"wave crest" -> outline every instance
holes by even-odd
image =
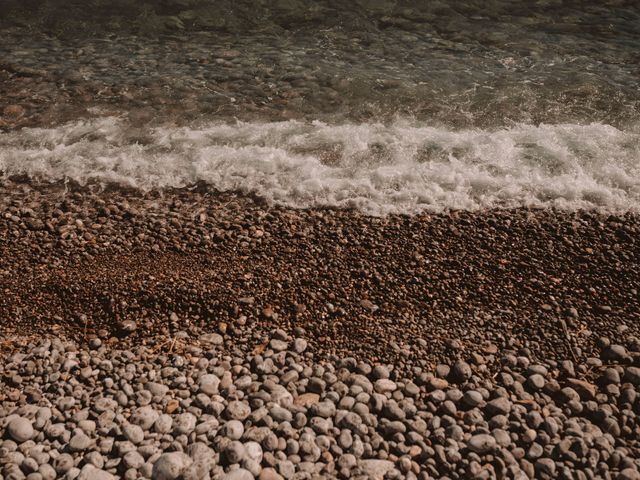
[[[120,117],[103,117],[65,124],[51,129],[35,128],[0,135],[0,170],[6,175],[24,174],[43,180],[72,179],[81,183],[95,182],[120,184],[143,189],[184,186],[203,181],[221,191],[233,190],[256,194],[274,202],[295,207],[331,206],[357,208],[369,214],[403,213],[500,207],[551,206],[568,209],[597,208],[614,211],[640,210],[640,133],[602,124],[519,125],[497,130],[452,130],[399,120],[387,125],[378,123],[344,124],[291,121],[267,123],[214,123],[197,127],[161,127],[138,129]]]

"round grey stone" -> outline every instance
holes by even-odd
[[[152,474],[152,480],[174,480],[180,477],[185,470],[191,465],[192,461],[190,457],[186,454],[181,452],[172,452],[162,454],[153,465]]]
[[[535,469],[537,473],[544,475],[548,477],[554,477],[556,470],[556,466],[555,462],[551,459],[547,458],[538,458],[535,463]]]
[[[224,448],[224,453],[225,457],[230,464],[239,463],[245,458],[246,452],[245,446],[241,442],[237,441],[232,441]]]
[[[624,380],[637,386],[640,386],[640,367],[630,366],[625,369]]]
[[[487,412],[492,416],[499,415],[508,415],[511,410],[511,403],[508,398],[504,397],[499,397],[487,403],[485,408]]]
[[[279,474],[286,479],[292,478],[295,473],[295,466],[291,461],[287,460],[281,460],[276,463],[276,467]]]
[[[269,414],[273,420],[279,423],[284,422],[291,422],[293,417],[292,412],[278,405],[274,405],[269,411]]]
[[[284,477],[278,473],[275,469],[271,467],[267,467],[262,469],[259,476],[259,480],[284,480]],[[290,478],[292,477],[287,477]]]
[[[262,448],[259,443],[254,441],[250,441],[244,445],[246,454],[246,458],[248,458],[260,464],[263,458],[263,452]]]
[[[374,367],[371,373],[371,377],[372,376],[374,380],[383,379],[387,379],[390,377],[390,373],[387,367],[380,365]]]
[[[195,416],[191,413],[187,412],[177,416],[174,420],[173,425],[174,430],[179,434],[189,434],[195,429],[197,420]]]
[[[603,382],[607,384],[613,384],[617,385],[620,384],[620,375],[616,369],[612,368],[607,368],[603,373],[602,378]]]
[[[23,417],[16,417],[11,421],[7,427],[7,430],[12,439],[18,443],[22,443],[26,441],[31,439],[34,435],[34,431],[32,423],[27,419]]]
[[[244,426],[241,421],[235,420],[229,420],[224,426],[224,435],[231,440],[240,440],[240,439],[244,433]]]
[[[453,366],[451,373],[452,378],[456,381],[461,382],[467,381],[472,376],[472,372],[471,368],[468,363],[461,360],[458,360]]]
[[[131,423],[139,426],[146,431],[150,429],[159,417],[159,412],[155,410],[152,406],[145,406],[136,409],[129,419]]]
[[[62,475],[68,472],[74,465],[74,459],[69,453],[63,453],[53,460],[53,466],[55,470],[58,474]]]
[[[239,468],[228,473],[222,477],[222,480],[254,480],[253,474],[247,470],[243,468]]]
[[[86,464],[82,469],[77,477],[77,480],[113,480],[116,478],[112,474],[104,470],[97,468],[90,464]]]
[[[362,471],[368,478],[373,479],[379,479],[381,480],[386,477],[384,476],[394,468],[394,463],[388,460],[372,459],[368,459],[359,461],[359,466]]]
[[[389,379],[382,378],[375,381],[374,388],[377,393],[384,393],[396,391],[397,387],[396,383]]]
[[[277,404],[282,407],[286,408],[290,407],[293,403],[293,396],[284,386],[276,384],[272,386],[270,394],[270,398],[273,403]],[[237,419],[243,420],[241,417]],[[250,408],[247,405],[246,408]]]
[[[624,346],[616,344],[614,344],[605,349],[602,355],[602,358],[608,360],[619,361],[621,362],[626,360],[629,358],[629,354]]]
[[[640,480],[640,472],[637,470],[633,468],[625,468],[617,475],[616,480]]]
[[[94,451],[89,451],[84,457],[84,462],[94,466],[99,469],[103,468],[105,463],[104,458],[100,452]]]
[[[469,390],[464,392],[462,400],[463,400],[463,403],[472,408],[480,407],[484,406],[485,402],[483,397],[481,393],[477,391],[473,390]]]
[[[251,413],[251,409],[246,403],[239,401],[233,401],[228,404],[226,410],[226,414],[228,418],[241,421],[245,420]]]
[[[468,448],[474,452],[480,454],[488,453],[496,449],[497,444],[496,440],[493,436],[486,434],[478,434],[471,437],[468,442]]]
[[[530,376],[529,376],[527,380],[527,385],[534,390],[541,390],[545,385],[545,381],[544,377],[540,374],[534,374]]]
[[[293,343],[293,350],[297,353],[302,353],[306,350],[308,345],[307,341],[301,338],[296,338]]]
[[[335,415],[336,411],[336,407],[335,404],[327,400],[313,404],[310,408],[310,412],[312,415],[321,417],[325,418],[329,418]]]
[[[86,435],[81,429],[75,429],[73,435],[69,442],[69,449],[74,452],[82,451],[87,449],[92,446],[93,442],[91,438]]]
[[[131,451],[126,454],[123,458],[124,465],[128,468],[132,468],[136,470],[140,469],[145,462],[144,458],[136,451]]]
[[[171,416],[167,414],[161,414],[156,420],[153,425],[153,428],[155,432],[163,434],[169,433],[172,430],[173,420]]]
[[[220,380],[216,375],[210,374],[206,374],[201,376],[198,380],[199,386],[200,391],[206,394],[210,395],[214,395],[218,394],[219,390]]]
[[[272,339],[269,344],[270,348],[277,352],[285,351],[288,347],[288,343],[282,340],[274,339]]]
[[[357,460],[355,456],[349,453],[348,453],[341,455],[338,459],[337,463],[340,468],[343,469],[350,470],[356,466],[357,464]]]
[[[53,480],[57,477],[56,472],[54,468],[49,464],[43,464],[41,465],[40,465],[38,470],[44,480]]]
[[[150,392],[155,397],[161,398],[165,396],[169,391],[169,387],[163,384],[156,382],[149,382],[144,385],[144,388]]]
[[[144,440],[145,435],[143,429],[138,425],[127,423],[123,428],[123,433],[126,438],[131,442],[136,445],[140,443]]]
[[[113,411],[117,409],[118,405],[114,399],[106,397],[100,397],[93,402],[93,408],[96,412],[101,413],[107,411]]]

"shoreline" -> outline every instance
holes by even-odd
[[[303,329],[316,355],[352,355],[369,361],[397,363],[402,370],[427,366],[481,349],[528,348],[544,357],[584,359],[593,353],[596,338],[640,334],[640,251],[637,245],[640,219],[636,213],[617,216],[588,212],[567,212],[544,210],[498,210],[431,215],[372,217],[348,210],[293,210],[236,194],[212,194],[201,188],[142,193],[120,189],[99,193],[69,185],[65,196],[62,186],[4,182],[0,207],[0,316],[6,319],[0,330],[5,339],[51,334],[80,341],[97,337],[114,342],[149,344],[154,336],[214,333],[243,348],[256,348],[263,333],[278,327],[293,335],[296,328]]]

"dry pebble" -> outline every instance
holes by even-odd
[[[34,430],[31,423],[28,419],[21,417],[16,417],[10,421],[7,427],[7,431],[10,437],[18,443],[22,443],[32,438],[34,434]]]
[[[197,347],[196,343],[186,344],[180,353],[137,346],[126,350],[104,345],[92,348],[54,338],[32,343],[3,357],[2,392],[11,390],[15,375],[20,375],[22,392],[12,400],[5,394],[0,404],[0,471],[5,478],[132,478],[175,479],[394,478],[491,478],[490,472],[505,478],[572,478],[637,479],[640,471],[640,427],[636,384],[621,379],[633,377],[640,354],[639,344],[630,338],[624,354],[613,359],[605,346],[596,368],[580,378],[569,377],[577,368],[557,368],[568,361],[545,360],[526,350],[497,352],[483,363],[453,360],[447,373],[455,384],[437,380],[446,369],[424,370],[409,378],[386,366],[337,357],[328,362],[292,347],[303,338],[292,339],[283,351],[275,340],[283,334],[274,330],[265,349],[230,355],[218,346]],[[82,372],[90,364],[99,383],[88,384]],[[584,398],[575,389],[580,384],[595,391]],[[202,391],[203,382],[215,386],[208,394]],[[66,365],[66,378],[55,375]]]
[[[638,218],[632,215],[610,217],[589,212],[555,213],[520,210],[478,214],[461,212],[439,216],[371,218],[352,212],[312,210],[296,211],[264,205],[234,194],[214,194],[201,188],[144,194],[106,193],[70,185],[35,186],[18,181],[0,188],[0,308],[2,344],[0,367],[0,474],[6,478],[336,478],[612,478],[638,478],[640,347],[638,337]],[[585,295],[575,293],[586,285],[601,286]],[[363,308],[364,298],[378,308]]]

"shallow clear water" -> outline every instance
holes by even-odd
[[[640,149],[638,123],[640,103],[640,9],[635,2],[603,2],[588,6],[550,0],[534,2],[406,2],[363,0],[354,3],[289,1],[255,2],[166,1],[161,3],[94,0],[90,12],[64,2],[5,3],[1,9],[0,64],[47,79],[31,95],[49,96],[47,89],[70,91],[70,101],[82,96],[77,116],[54,116],[24,125],[45,130],[6,128],[0,139],[0,168],[7,173],[28,173],[47,178],[69,177],[81,181],[116,181],[147,188],[207,181],[215,188],[245,190],[285,204],[298,206],[325,205],[355,206],[374,213],[529,205],[636,210],[640,205]]]

